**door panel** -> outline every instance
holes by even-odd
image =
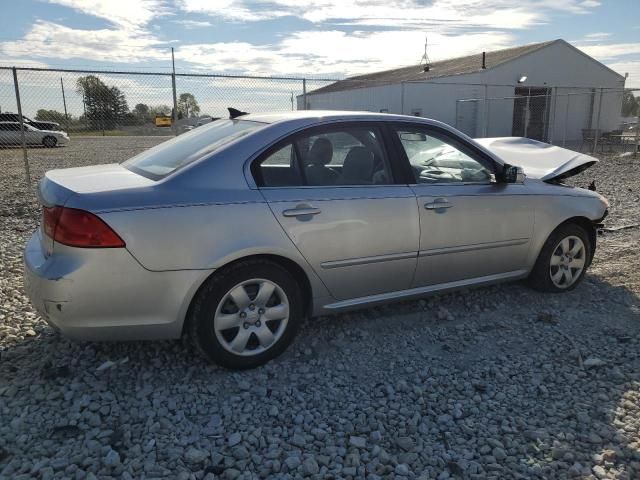
[[[420,251],[414,286],[429,285],[519,270],[525,268],[533,226],[533,204],[526,192],[526,186],[511,184],[492,184],[488,185],[416,185],[412,186],[418,198],[421,232]]]
[[[24,133],[25,135],[25,142],[28,144],[38,144],[42,143],[43,136],[41,132],[29,130],[30,129],[25,129]],[[18,134],[19,136],[19,131]]]
[[[420,234],[417,203],[413,192],[408,186],[390,185],[386,186],[367,186],[266,189],[261,190],[274,214],[287,234],[316,272],[336,299],[347,299],[409,288],[414,274]]]

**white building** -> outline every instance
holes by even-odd
[[[436,119],[454,126],[473,137],[522,136],[556,143],[581,142],[584,129],[599,129],[602,133],[619,128],[622,97],[625,78],[563,40],[562,39],[434,62],[427,69],[424,64],[363,75],[336,82],[298,97],[298,108],[310,109],[347,110],[359,110],[408,114]]]

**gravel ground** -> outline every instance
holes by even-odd
[[[307,321],[293,345],[283,356],[264,367],[236,374],[206,364],[179,341],[107,344],[71,342],[53,333],[31,308],[22,291],[21,249],[38,222],[39,211],[24,183],[20,150],[3,150],[0,155],[3,166],[0,181],[0,467],[0,478],[177,478],[181,479],[318,478],[502,478],[640,478],[640,252],[640,229],[632,228],[603,234],[591,271],[579,289],[561,296],[536,293],[519,283],[477,289]],[[640,158],[607,159],[571,181],[585,186],[595,177],[598,189],[612,201],[609,227],[640,223]],[[34,179],[53,167],[117,161],[158,141],[154,138],[81,139],[66,149],[32,151]]]

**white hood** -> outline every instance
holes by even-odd
[[[500,138],[487,138],[475,139],[475,141],[496,155],[506,163],[512,165],[522,167],[528,177],[540,179],[546,181],[555,179],[560,180],[577,174],[596,163],[598,159],[587,155],[527,138],[517,137],[502,137]]]

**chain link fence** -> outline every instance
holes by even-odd
[[[227,106],[250,112],[299,110],[304,109],[361,110],[428,117],[450,124],[472,137],[521,136],[584,152],[638,152],[640,131],[637,121],[640,105],[640,90],[592,88],[534,87],[413,81],[389,85],[361,79],[343,80],[294,77],[266,77],[184,73],[166,73],[0,67],[0,161],[6,164],[23,164],[28,182],[33,169],[36,178],[50,168],[117,162],[122,161],[160,142],[218,118],[228,116]],[[629,108],[629,100],[636,103],[634,108]]]
[[[559,87],[465,83],[447,80],[380,82],[356,78],[341,81],[327,88],[307,90],[306,109],[336,109],[394,113],[432,118],[453,126],[473,138],[500,137],[524,137],[549,143],[582,152],[638,152],[638,124],[637,117],[640,112],[640,89]],[[636,108],[629,108],[629,101],[636,104]]]
[[[16,158],[20,152],[23,158],[26,174],[30,177],[30,165],[50,162],[53,166],[64,165],[63,160],[72,158],[71,165],[102,163],[121,161],[164,140],[221,117],[228,117],[228,106],[249,112],[297,110],[304,101],[306,88],[319,88],[335,81],[334,79],[312,79],[289,77],[267,77],[216,75],[212,74],[131,72],[0,67],[0,158]]]
[[[456,128],[473,137],[497,137],[512,136],[529,138],[585,153],[610,153],[639,152],[638,107],[629,109],[628,100],[640,97],[640,89],[607,89],[550,88],[522,90],[519,94],[502,97],[456,99]]]

